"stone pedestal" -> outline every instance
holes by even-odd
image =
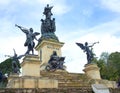
[[[15,85],[14,80],[17,78],[19,78],[19,74],[10,74],[9,78],[8,76],[8,81],[7,88],[11,88]]]
[[[50,79],[45,77],[46,78],[41,78],[39,73],[40,71],[40,62],[38,61],[38,57],[34,55],[27,55],[23,60],[22,64],[21,62],[22,72],[22,76],[19,76],[19,74],[11,74],[8,79],[7,89],[8,88],[58,88],[58,80],[54,79]]]
[[[98,70],[100,70],[98,66],[97,65],[97,64],[90,63],[92,64],[87,64],[85,65],[85,69],[83,70],[87,76],[91,78],[92,79],[101,79],[100,75],[100,71]]]
[[[13,77],[15,78],[12,77],[9,81],[7,87],[8,88],[58,88],[58,80],[53,79],[55,80],[52,79],[44,78],[29,76],[22,76],[20,77]]]
[[[40,70],[45,70],[46,65],[47,65],[51,55],[53,54],[53,51],[56,51],[57,55],[61,57],[62,56],[61,49],[61,47],[65,44],[63,42],[59,42],[52,39],[47,39],[49,40],[43,40],[40,42],[39,43],[36,47],[37,52],[38,50],[38,55],[41,63],[40,66]]]
[[[22,76],[38,76],[39,77],[40,76],[39,71],[40,73],[40,61],[38,56],[36,55],[26,55],[28,56],[24,56],[26,57],[24,58],[22,63],[21,64],[22,72]]]

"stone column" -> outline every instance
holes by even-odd
[[[98,64],[91,63],[90,64],[86,64],[85,67],[85,69],[83,70],[87,76],[91,78],[92,79],[101,79],[100,72],[99,70],[101,69],[96,65]]]
[[[28,56],[24,56],[26,57],[24,58],[22,63],[21,64],[22,72],[22,76],[40,76],[39,72],[40,74],[40,61],[38,56],[36,55],[26,55]]]

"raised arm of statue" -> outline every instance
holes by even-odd
[[[19,30],[20,28],[22,32],[23,30],[23,32],[28,34],[29,32],[28,33],[29,30],[23,27],[16,24],[14,25],[19,28]]]
[[[96,44],[100,42],[98,42],[94,42],[93,44],[88,47],[92,47]]]

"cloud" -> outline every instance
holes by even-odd
[[[66,67],[67,65],[67,70],[71,72],[83,72],[84,65],[87,63],[86,56],[86,54],[74,43],[79,42],[83,43],[85,42],[92,43],[97,41],[101,42],[100,43],[94,46],[94,50],[95,54],[99,57],[99,55],[103,52],[110,52],[119,51],[120,39],[120,37],[116,34],[118,34],[120,30],[119,21],[120,23],[120,18],[113,19],[109,19],[109,21],[105,23],[97,23],[98,25],[95,24],[93,27],[86,28],[84,29],[82,28],[77,24],[80,23],[82,24],[81,18],[73,11],[72,10],[73,7],[68,4],[67,0],[22,0],[18,1],[14,0],[1,0],[0,3],[1,7],[0,10],[3,10],[0,14],[0,38],[1,36],[0,41],[2,45],[0,47],[0,60],[6,59],[3,54],[6,54],[13,55],[13,48],[15,48],[15,49],[18,54],[22,54],[26,52],[26,47],[24,47],[25,35],[17,29],[14,26],[15,23],[22,25],[29,28],[30,26],[33,27],[34,31],[35,31],[39,32],[39,28],[40,24],[39,20],[44,17],[42,15],[44,8],[48,3],[51,6],[55,5],[54,6],[52,10],[53,14],[53,18],[55,16],[60,16],[64,19],[63,15],[66,14],[69,18],[69,12],[74,14],[71,16],[76,17],[77,20],[75,24],[74,22],[75,28],[76,29],[71,29],[72,26],[68,23],[72,20],[66,22],[62,21],[63,22],[67,23],[68,26],[69,24],[69,28],[65,27],[62,23],[58,22],[56,34],[60,40],[61,41],[65,42],[65,44],[62,48],[62,56],[66,56],[65,63]],[[100,4],[103,9],[107,9],[114,12],[119,13],[120,11],[120,4],[118,0],[103,0],[99,1],[101,2]],[[85,18],[87,17],[91,18],[93,13],[95,12],[94,8],[98,8],[95,6],[89,9],[85,8],[81,10],[84,16],[85,14]],[[90,19],[91,23],[93,22]],[[77,9],[80,8],[79,6]],[[86,27],[86,23],[85,26]]]
[[[114,12],[119,13],[120,13],[120,0],[100,0],[102,7]]]
[[[4,6],[9,4],[11,1],[12,0],[0,0],[0,6]]]
[[[78,27],[75,31],[75,33],[73,30],[68,32],[70,33],[68,34],[63,34],[58,38],[62,38],[63,41],[65,41],[65,44],[62,49],[63,55],[66,56],[66,60],[67,70],[71,72],[79,72],[83,73],[83,69],[85,64],[87,63],[86,54],[75,44],[76,42],[83,43],[83,44],[87,41],[90,45],[95,42],[99,41],[100,43],[93,46],[93,50],[96,55],[96,57],[100,57],[100,56],[102,52],[106,52],[110,53],[113,52],[120,51],[119,47],[120,45],[120,37],[115,35],[117,33],[120,31],[119,20],[120,19],[114,19],[114,20],[104,23],[102,23],[93,27],[91,27],[87,29],[82,29]],[[63,32],[65,32],[64,30]]]

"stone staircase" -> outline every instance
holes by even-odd
[[[92,82],[90,81],[93,81],[84,74],[70,73],[69,73],[65,71],[58,70],[54,72],[42,71],[40,72],[41,76],[42,77],[46,78],[45,77],[47,78],[54,79],[58,80],[58,87],[61,88],[66,88],[64,87],[70,88],[75,87],[73,88],[86,87],[90,87]]]

